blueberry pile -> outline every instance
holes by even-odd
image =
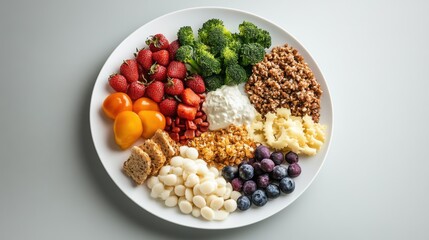
[[[273,199],[279,197],[283,191],[283,193],[288,194],[294,191],[295,185],[293,178],[298,177],[301,173],[301,169],[298,163],[299,158],[297,154],[291,151],[285,155],[281,152],[276,151],[271,153],[270,152],[267,146],[259,145],[255,151],[255,158],[241,163],[238,167],[232,166],[225,166],[222,171],[222,176],[231,183],[233,190],[241,192],[243,195],[237,199],[237,208],[243,211],[249,209],[252,204],[259,207],[264,206],[268,201],[268,199]],[[282,163],[287,162],[287,166]]]

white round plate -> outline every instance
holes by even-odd
[[[317,175],[322,166],[330,145],[333,123],[333,117],[331,101],[328,88],[324,78],[317,64],[303,46],[285,30],[265,19],[243,11],[232,9],[213,7],[203,7],[176,11],[157,18],[147,23],[128,36],[111,54],[102,68],[95,83],[92,95],[90,109],[90,124],[94,145],[101,161],[107,172],[120,189],[133,201],[144,209],[156,216],[171,222],[185,226],[204,229],[222,229],[235,228],[252,224],[267,218],[280,211],[297,199],[308,187]],[[112,92],[107,82],[109,75],[119,71],[119,67],[123,60],[132,58],[136,48],[142,48],[146,46],[144,42],[147,37],[161,32],[171,41],[175,40],[177,31],[181,26],[190,25],[196,32],[203,23],[210,18],[217,18],[223,20],[227,28],[234,32],[238,32],[238,25],[245,20],[255,23],[259,27],[269,31],[272,38],[272,47],[287,43],[297,49],[312,69],[323,91],[321,102],[321,123],[327,126],[326,142],[318,154],[312,157],[301,157],[300,162],[302,173],[299,177],[295,178],[296,188],[294,192],[288,195],[282,194],[279,198],[269,201],[264,207],[258,208],[254,207],[244,212],[237,211],[233,213],[224,221],[208,221],[188,215],[181,214],[177,208],[167,208],[161,200],[150,198],[150,192],[146,185],[136,187],[129,178],[122,171],[123,162],[127,159],[130,154],[129,150],[122,151],[115,145],[112,127],[114,122],[103,115],[101,106],[105,98]]]

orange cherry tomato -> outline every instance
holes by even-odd
[[[104,100],[102,108],[104,112],[109,118],[114,119],[115,119],[118,114],[123,111],[132,111],[132,101],[129,96],[125,93],[120,92],[116,92],[111,94]]]
[[[144,110],[160,111],[158,104],[154,101],[148,98],[144,97],[137,99],[133,104],[133,111],[137,113]]]
[[[113,127],[115,139],[116,143],[120,146],[121,149],[126,149],[132,145],[136,141],[141,137],[143,131],[142,122],[138,114],[132,111],[122,111],[116,116]]]
[[[164,115],[157,111],[144,110],[137,113],[140,118],[142,123],[143,129],[142,137],[146,139],[151,138],[158,129],[164,129],[166,124],[165,118]]]

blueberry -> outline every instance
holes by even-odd
[[[272,160],[267,158],[268,159],[263,159],[261,162],[261,169],[265,172],[269,173],[270,171],[271,173],[275,165],[273,161]]]
[[[245,182],[244,181],[243,188],[243,193],[246,195],[252,195],[252,194],[255,190],[256,192],[257,186],[254,180],[249,180]]]
[[[254,175],[257,176],[264,174],[264,172],[261,168],[261,163],[259,162],[254,162],[252,165],[254,169]]]
[[[272,178],[278,180],[279,180],[287,176],[287,168],[285,166],[281,165],[278,165],[274,167],[272,173]]]
[[[280,195],[280,191],[278,186],[274,184],[270,184],[266,187],[265,191],[268,198],[276,198]]]
[[[249,197],[243,195],[241,196],[237,199],[237,208],[242,211],[244,211],[250,208],[251,204],[251,202],[249,198]]]
[[[244,180],[248,180],[252,178],[253,178],[254,174],[254,168],[249,164],[244,164],[239,167],[239,177],[243,179]]]
[[[279,187],[281,191],[287,194],[293,192],[295,188],[295,183],[293,179],[288,177],[284,177],[280,182]]]
[[[232,187],[234,191],[236,191],[241,192],[243,185],[243,180],[237,177],[238,178],[234,178],[231,182]]]
[[[267,202],[268,201],[266,193],[262,190],[258,189],[260,190],[256,190],[252,195],[252,203],[257,206],[259,207],[264,206]]]
[[[297,164],[299,163],[293,163],[288,166],[288,175],[293,178],[298,177],[301,173],[301,167]]]
[[[259,176],[258,176],[256,180],[257,184],[258,187],[261,188],[265,188],[269,185],[270,181],[269,175],[268,174],[264,174]]]
[[[236,177],[238,176],[238,168],[233,166],[225,166],[222,170],[222,176],[226,179],[224,180],[230,181]]]
[[[299,158],[297,154],[295,152],[289,151],[285,156],[285,160],[290,164],[298,162]]]
[[[256,160],[261,161],[262,159],[269,158],[270,156],[270,152],[268,148],[269,147],[267,147],[263,145],[259,145],[256,149],[255,152],[255,156]]]
[[[282,164],[284,160],[284,156],[282,152],[274,151],[276,152],[271,153],[270,159],[276,164],[274,165],[278,165]]]

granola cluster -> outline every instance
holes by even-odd
[[[248,137],[248,133],[245,126],[240,126],[230,125],[227,129],[205,132],[199,137],[194,139],[188,143],[188,147],[193,147],[197,149],[202,159],[206,160],[207,163],[221,169],[227,165],[237,165],[246,159],[253,158],[256,146],[255,142]]]
[[[315,122],[319,122],[320,98],[322,94],[322,90],[313,73],[307,64],[297,50],[286,44],[285,45],[273,48],[272,53],[266,54],[263,61],[253,66],[252,73],[245,87],[251,103],[255,106],[256,110],[263,115],[269,112],[274,112],[279,108],[289,108],[293,116],[301,116],[310,115]]]

